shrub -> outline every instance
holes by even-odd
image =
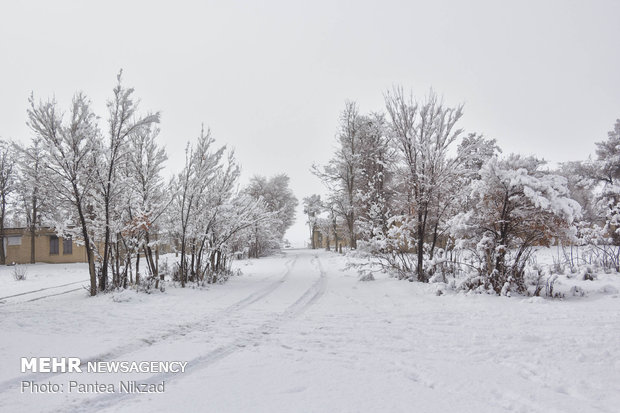
[[[25,280],[27,275],[27,271],[26,267],[22,266],[16,264],[13,268],[13,276],[16,281],[18,281]]]
[[[594,272],[593,268],[590,266],[586,266],[584,270],[583,269],[582,278],[584,280],[588,280],[593,281],[595,278],[596,280],[596,275]]]

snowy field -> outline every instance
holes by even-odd
[[[130,291],[87,298],[85,264],[27,266],[27,280],[14,282],[11,267],[0,268],[0,412],[94,411],[101,412],[166,412],[179,411],[230,412],[619,412],[620,406],[620,275],[600,274],[594,282],[560,278],[557,289],[566,292],[578,284],[586,295],[552,299],[448,293],[437,297],[435,285],[411,283],[377,275],[375,281],[359,282],[354,271],[344,269],[347,258],[323,251],[291,250],[272,258],[235,262],[243,274],[208,289],[168,288],[164,293],[140,294]],[[20,373],[20,357],[34,356],[80,357],[83,362],[95,360],[150,361],[188,361],[185,373],[139,373],[117,374],[91,373]],[[166,383],[162,394],[68,393],[68,382],[113,384],[130,379],[143,383]],[[64,384],[64,392],[56,394],[21,392],[21,381]]]

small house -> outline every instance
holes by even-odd
[[[35,262],[52,263],[70,263],[87,262],[87,256],[86,249],[83,245],[79,245],[70,237],[65,237],[59,236],[50,228],[39,228],[35,233],[34,247],[35,251]],[[6,258],[6,264],[23,264],[31,262],[31,253],[32,239],[30,229],[26,228],[5,228],[4,233],[4,247]]]

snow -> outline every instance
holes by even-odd
[[[75,283],[71,285],[79,286],[83,280],[85,286],[89,284],[87,264],[77,263],[75,264],[39,264],[19,265],[20,269],[25,270],[25,280],[19,281],[15,281],[13,277],[15,266],[0,266],[0,302],[2,302],[2,298],[8,296],[45,288],[51,290],[44,292],[38,295],[55,293],[52,287],[64,284]],[[22,297],[26,299],[31,297]]]
[[[557,290],[566,293],[578,286],[585,295],[566,294],[566,299],[512,297],[446,292],[436,296],[437,285],[400,281],[375,272],[375,281],[359,282],[355,270],[345,270],[348,258],[324,251],[290,250],[275,257],[234,262],[243,272],[223,284],[204,289],[167,287],[165,292],[137,293],[131,290],[89,298],[85,289],[31,301],[27,298],[72,289],[78,284],[5,299],[0,307],[0,411],[62,411],[147,412],[193,411],[216,412],[335,412],[450,412],[615,412],[620,404],[620,334],[619,275],[599,273],[593,282],[561,276],[556,283]],[[19,358],[29,356],[79,357],[83,360],[188,361],[186,373],[166,374],[20,373]],[[21,394],[19,384],[23,379],[43,383],[113,383],[131,379],[151,383],[166,381],[164,394]],[[28,266],[27,281],[14,281],[9,267],[0,269],[2,297],[88,278],[85,264],[47,265]]]

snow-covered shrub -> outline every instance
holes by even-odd
[[[160,275],[150,275],[142,280],[137,286],[137,291],[142,292],[149,294],[153,292],[158,290],[163,293],[165,290],[165,281],[160,278]]]
[[[545,289],[547,298],[548,297],[557,298],[561,298],[563,294],[555,292],[554,291],[555,282],[556,282],[558,278],[558,275],[553,274],[555,275],[550,275],[547,279]]]
[[[538,265],[534,265],[528,273],[526,280],[527,285],[532,285],[534,288],[533,296],[539,296],[545,286],[545,274],[543,269]]]
[[[598,292],[604,294],[618,294],[619,292],[619,290],[615,287],[611,285],[607,284],[609,285],[604,285],[603,287],[599,288]]]
[[[359,276],[359,281],[373,281],[375,280],[374,275],[372,271],[360,271],[358,272]]]
[[[455,291],[472,292],[478,294],[496,294],[491,285],[488,278],[472,272],[471,271],[468,275],[460,279],[455,280],[450,284]]]
[[[579,268],[576,266],[571,266],[570,269],[570,274],[567,274],[567,277],[570,278],[574,277],[579,271]]]
[[[569,291],[569,294],[573,295],[571,296],[583,297],[587,294],[586,293],[581,287],[577,286],[573,286]]]
[[[582,270],[581,275],[581,279],[583,280],[587,280],[592,281],[596,279],[597,278],[592,266],[587,266]]]
[[[170,271],[172,281],[176,282],[180,282],[182,277],[181,276],[181,271],[180,264],[175,262],[172,266],[171,273]]]
[[[446,283],[446,276],[444,272],[438,271],[439,272],[435,272],[429,279],[429,283]]]
[[[555,258],[553,260],[553,264],[551,268],[551,271],[554,273],[562,275],[565,273],[565,265]]]
[[[451,233],[457,240],[457,244],[471,252],[477,259],[476,267],[485,284],[489,283],[497,294],[507,295],[512,291],[525,294],[527,287],[524,279],[526,266],[535,246],[549,246],[557,236],[570,237],[572,233],[571,223],[580,213],[580,205],[569,197],[566,179],[542,169],[544,162],[533,157],[523,157],[519,155],[511,155],[502,159],[495,157],[491,158],[480,168],[479,179],[473,181],[472,186],[470,209],[455,216],[451,221]]]
[[[374,273],[384,271],[390,274],[390,269],[385,267],[383,262],[369,253],[361,249],[357,249],[348,253],[347,255],[348,259],[344,269],[347,270],[353,270],[357,272],[359,281],[375,281]]]
[[[13,266],[13,278],[17,281],[21,281],[26,279],[27,275],[27,271],[26,267],[17,264]]]
[[[170,267],[168,260],[167,258],[160,263],[159,268],[159,274],[164,280],[166,277],[170,277],[171,272]]]
[[[115,291],[111,294],[111,300],[116,303],[127,303],[135,301],[142,301],[141,296],[132,290],[124,289],[120,289]]]

